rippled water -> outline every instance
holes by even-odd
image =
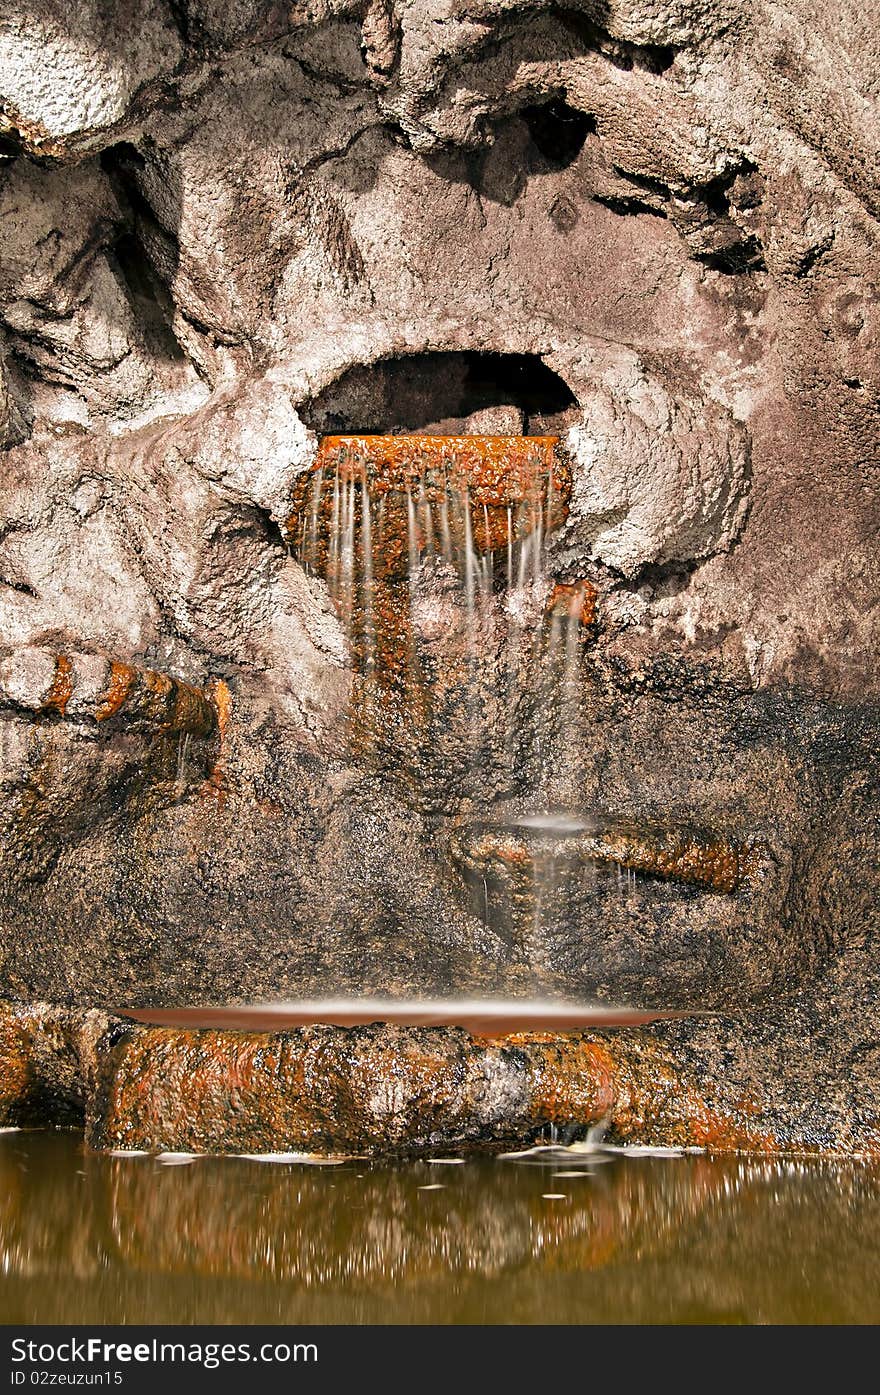
[[[109,1158],[87,1154],[78,1135],[5,1132],[0,1139],[0,1320],[6,1323],[55,1322],[526,1323],[876,1323],[880,1318],[880,1170],[873,1165],[608,1155],[604,1158],[545,1152],[518,1159],[372,1165],[356,1160],[324,1167],[231,1158],[161,1161],[151,1157]]]

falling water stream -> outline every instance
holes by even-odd
[[[591,847],[581,837],[573,870],[564,848],[572,836],[596,831],[596,819],[581,808],[575,777],[583,733],[583,652],[593,615],[594,592],[586,580],[562,585],[550,572],[547,537],[566,518],[571,474],[558,442],[553,437],[325,437],[314,471],[300,483],[288,529],[294,553],[308,574],[326,587],[342,626],[356,673],[350,717],[353,753],[368,754],[380,742],[390,710],[402,711],[424,758],[423,798],[431,799],[430,753],[435,745],[448,757],[441,714],[449,708],[450,673],[455,674],[457,791],[499,836],[523,836],[523,853],[531,868],[533,909],[529,923],[511,932],[511,951],[534,970],[536,984],[546,970],[546,915],[560,897],[560,847],[566,876],[594,877]],[[491,875],[463,869],[476,915],[495,926],[497,889]],[[492,791],[517,791],[526,759],[533,773],[528,792],[511,814],[509,798],[497,813]],[[608,1007],[582,1003],[565,1005],[571,1025],[609,1020]],[[521,1026],[553,1018],[553,1004],[520,1002]],[[441,1020],[477,1021],[472,1004],[441,1004]],[[486,1004],[481,1015],[514,1022],[516,1004]],[[631,872],[614,869],[621,896],[629,892]],[[610,1020],[650,1020],[621,1008]],[[340,1004],[323,1004],[323,1011],[339,1021]],[[436,1020],[436,1012],[423,1003],[421,1021]],[[390,1007],[394,1021],[411,1008]]]
[[[546,569],[545,542],[547,527],[564,517],[567,474],[554,438],[350,438],[325,438],[315,472],[300,485],[289,527],[294,554],[309,574],[325,582],[360,676],[377,684],[387,700],[393,690],[405,709],[418,710],[431,701],[431,682],[420,659],[417,639],[425,603],[453,595],[464,626],[463,656],[475,745],[482,734],[479,708],[480,684],[493,660],[493,640],[503,619],[511,646],[540,642],[551,585]],[[577,665],[577,617],[571,626],[554,610],[544,667],[565,651],[572,669]],[[519,693],[508,693],[508,710],[514,710]],[[506,664],[510,676],[517,664]]]
[[[463,636],[449,647],[450,664],[459,667],[464,698],[458,724],[467,757],[461,783],[465,792],[492,768],[495,782],[515,789],[522,746],[532,738],[541,779],[530,796],[530,810],[512,825],[548,836],[532,838],[535,887],[535,923],[519,949],[528,961],[539,958],[542,944],[542,906],[556,891],[555,843],[567,833],[588,828],[570,785],[581,734],[581,660],[591,592],[586,584],[558,586],[548,570],[546,534],[566,516],[569,478],[555,438],[350,438],[328,438],[290,524],[295,554],[308,573],[326,583],[362,681],[353,705],[362,748],[384,704],[396,703],[410,715],[415,729],[430,732],[430,715],[443,698],[418,641],[438,612],[463,623]],[[541,715],[540,723],[523,715],[524,680]],[[491,921],[489,882],[483,877],[481,916]],[[486,699],[501,684],[500,714]],[[365,693],[374,700],[359,713],[356,706]]]
[[[324,437],[313,469],[298,479],[287,527],[292,552],[316,587],[325,588],[346,639],[354,678],[347,720],[352,761],[377,759],[386,778],[392,778],[400,753],[393,743],[402,725],[408,743],[403,759],[417,752],[422,783],[419,794],[430,809],[461,799],[477,832],[466,845],[453,837],[452,854],[475,915],[508,940],[511,955],[533,975],[534,990],[500,1001],[490,981],[481,1001],[402,1001],[396,998],[139,1011],[131,1015],[156,1023],[253,1026],[327,1022],[459,1023],[474,1031],[631,1024],[677,1013],[598,1001],[561,1001],[545,987],[553,979],[547,941],[573,880],[583,887],[601,877],[608,893],[625,902],[633,890],[634,867],[649,864],[653,850],[584,807],[576,777],[584,736],[584,651],[595,617],[595,593],[587,580],[559,581],[549,563],[548,539],[566,517],[572,477],[556,437]],[[511,849],[519,879],[526,868],[527,895],[495,875],[500,850]],[[664,855],[684,863],[689,850],[657,836]],[[510,900],[531,910],[511,921]]]

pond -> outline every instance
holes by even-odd
[[[0,1321],[9,1324],[53,1323],[526,1324],[877,1323],[880,1316],[880,1166],[863,1163],[549,1149],[512,1157],[371,1164],[359,1158],[325,1165],[229,1157],[109,1156],[88,1153],[76,1132],[8,1131],[0,1134]]]

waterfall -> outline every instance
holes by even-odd
[[[523,736],[516,730],[524,670],[539,684],[542,672],[553,676],[557,691],[542,698],[547,715],[562,704],[573,713],[580,649],[580,611],[559,604],[546,568],[546,535],[566,516],[569,479],[555,437],[324,437],[314,470],[298,486],[288,532],[294,554],[309,573],[323,579],[337,611],[357,675],[385,705],[391,700],[415,717],[431,710],[437,681],[424,671],[417,631],[420,605],[438,579],[452,582],[464,628],[460,659],[473,760],[488,742],[481,695],[489,683],[504,688],[504,735],[495,732],[488,745],[501,748],[510,774]],[[492,636],[506,634],[505,660],[495,682]]]
[[[307,572],[325,582],[345,633],[355,677],[350,717],[357,752],[385,751],[390,765],[398,755],[392,743],[401,737],[420,753],[419,775],[430,784],[434,748],[455,728],[454,769],[462,791],[527,789],[528,817],[547,820],[553,833],[579,809],[576,772],[582,741],[582,656],[595,593],[586,581],[563,585],[549,573],[547,538],[566,516],[570,474],[555,437],[324,437],[313,472],[298,484],[288,531],[294,553]],[[519,948],[528,962],[539,960],[545,909],[558,894],[554,840],[534,839],[534,922]],[[479,915],[491,919],[490,886],[481,879]]]

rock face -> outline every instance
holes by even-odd
[[[492,1150],[555,1126],[567,1138],[597,1124],[623,1141],[641,1137],[647,1128],[663,1144],[731,1151],[773,1152],[786,1145],[815,1150],[815,1140],[763,1128],[747,1092],[734,1103],[703,1096],[696,1077],[681,1073],[662,1042],[633,1030],[614,1040],[586,1034],[525,1033],[480,1039],[458,1028],[399,1027],[385,1023],[346,1028],[320,1024],[278,1033],[145,1027],[102,1014],[36,1004],[0,1010],[0,1124],[85,1122],[87,1141],[95,1148],[139,1152],[281,1153],[419,1155],[444,1147]]]
[[[405,0],[67,5],[31,0],[0,29],[0,994],[69,1012],[346,995],[557,997],[694,1017],[639,1029],[708,1100],[751,1099],[757,1136],[837,1150],[877,1149],[880,851],[876,796],[880,717],[877,456],[880,447],[878,45],[867,11],[800,0],[782,4]],[[320,436],[361,432],[558,437],[570,477],[564,519],[535,519],[517,557],[496,545],[471,578],[442,567],[422,533],[386,609],[382,662],[365,661],[336,581],[303,548]],[[503,522],[504,493],[486,503],[485,531]]]

